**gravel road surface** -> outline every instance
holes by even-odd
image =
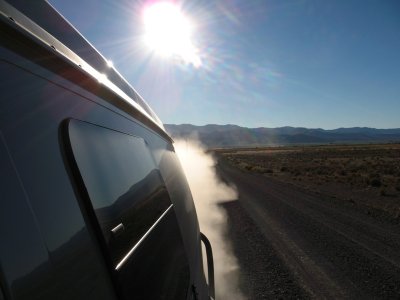
[[[239,194],[239,200],[222,204],[228,215],[229,237],[232,241],[234,251],[237,256],[241,270],[240,280],[241,288],[248,299],[400,299],[400,227],[375,218],[353,208],[343,205],[340,201],[311,193],[289,184],[283,183],[259,174],[245,173],[220,160],[217,166],[217,170],[223,180],[235,184]]]

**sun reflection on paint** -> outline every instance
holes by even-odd
[[[105,74],[99,73],[97,78],[98,82],[103,84],[107,82],[108,80],[107,76]]]
[[[111,60],[107,60],[107,65],[109,68],[113,68],[114,66],[113,62]]]

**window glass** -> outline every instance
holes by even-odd
[[[129,251],[172,204],[162,179],[148,148],[144,140],[140,138],[80,121],[71,120],[68,128],[71,147],[77,165],[95,213],[111,255],[115,267]]]
[[[175,211],[158,168],[145,141],[141,138],[77,120],[70,120],[68,124],[69,145],[72,155],[74,174],[82,191],[85,199],[82,199],[89,212],[90,218],[99,225],[106,245],[108,254],[115,270],[116,282],[122,299],[163,299],[167,300],[186,299],[190,284],[190,274],[188,262]]]

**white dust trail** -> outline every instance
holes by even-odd
[[[230,243],[226,239],[227,222],[226,212],[217,204],[223,202],[237,199],[237,193],[235,188],[224,183],[219,179],[216,173],[215,166],[216,162],[212,155],[205,152],[204,148],[197,141],[177,140],[174,145],[176,152],[180,160],[188,180],[193,196],[200,225],[200,230],[209,238],[213,249],[215,276],[216,298],[221,300],[225,299],[234,300],[241,300],[245,299],[238,286],[239,270],[237,260],[232,251]]]

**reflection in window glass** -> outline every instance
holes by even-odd
[[[111,255],[114,267],[140,239],[166,210],[171,204],[170,199],[158,170],[147,146],[144,139],[72,119],[69,124],[69,134],[72,150],[78,167]]]
[[[163,299],[167,300],[186,299],[190,283],[190,274],[188,262],[175,212],[162,178],[145,141],[141,138],[130,135],[77,120],[70,120],[68,126],[69,142],[76,165],[80,174],[77,178],[86,189],[91,204],[102,232],[115,271],[118,286],[122,299]]]

